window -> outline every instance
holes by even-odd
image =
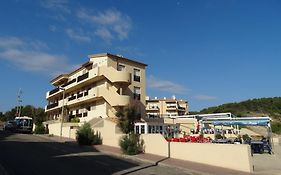
[[[148,129],[148,133],[152,133],[152,128],[149,124]]]
[[[139,134],[139,126],[136,126],[136,133]]]
[[[145,126],[143,125],[141,125],[141,134],[144,134],[145,132]]]
[[[125,65],[118,64],[117,70],[120,71],[126,70],[125,69]]]
[[[139,100],[140,100],[140,87],[134,87],[134,99]]]
[[[138,69],[134,69],[134,81],[140,82],[140,70]]]

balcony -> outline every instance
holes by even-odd
[[[81,94],[77,94],[77,98],[83,97],[83,93],[79,93]]]
[[[80,76],[78,76],[77,81],[77,83],[88,78],[89,76],[89,72],[86,73]]]
[[[66,83],[61,86],[62,87],[66,88],[67,93],[68,92],[72,91],[77,90],[83,86],[84,86],[84,83],[89,84],[101,79],[105,77],[106,78],[110,81],[114,83],[116,82],[121,83],[131,83],[131,74],[127,72],[123,71],[118,71],[112,67],[103,66],[101,67],[97,67],[93,69],[89,70],[90,71],[86,73],[77,77]],[[59,93],[63,92],[58,88],[54,89],[54,90],[47,92],[46,97],[48,100],[51,96],[58,95],[58,91]]]
[[[70,97],[69,96],[68,101],[72,101],[72,100],[76,99],[76,96],[74,95]]]
[[[55,103],[47,105],[46,109],[48,110],[58,106],[58,103]]]
[[[130,83],[131,81],[131,74],[128,72],[122,71],[118,71],[112,67],[108,67],[105,66],[97,68],[99,69],[98,74],[100,76],[104,76],[109,80],[114,83],[116,82],[123,83]]]
[[[146,110],[151,110],[152,111],[153,110],[158,111],[159,109],[159,107],[157,106],[148,106],[147,105]]]
[[[49,96],[56,93],[57,91],[58,93],[60,89],[58,88],[60,87],[56,88],[52,90],[49,92]]]
[[[76,78],[75,78],[70,81],[62,85],[61,87],[65,87],[71,84],[76,82]]]
[[[178,110],[180,110],[185,111],[186,109],[187,108],[183,107],[178,106]]]
[[[114,91],[112,91],[106,88],[98,88],[97,91],[98,89],[97,93],[98,91],[98,97],[102,97],[112,106],[125,106],[129,104],[130,100],[130,96],[126,95],[121,95]]]

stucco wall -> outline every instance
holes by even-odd
[[[192,161],[216,166],[220,166],[226,168],[238,170],[248,172],[252,172],[252,164],[249,145],[224,144],[215,144],[189,143],[171,142],[171,158],[175,158],[179,159]]]
[[[158,155],[167,157],[169,152],[167,151],[169,150],[168,147],[169,146],[167,141],[166,141],[162,135],[158,134],[145,134],[141,135],[141,137],[144,141],[144,147],[145,153],[155,154]]]
[[[219,144],[197,143],[192,143],[170,142],[170,157],[173,158],[184,160],[216,166],[247,172],[252,172],[253,168],[251,153],[249,145],[224,144]],[[158,134],[147,134],[142,136],[145,143],[145,152],[148,153],[164,156],[167,156],[169,151],[168,142],[164,139],[162,135]]]
[[[75,139],[76,137],[76,133],[77,127],[70,127],[72,126],[76,126],[79,124],[75,123],[64,123],[62,129],[62,136],[64,137],[71,138]],[[59,123],[56,123],[48,124],[49,134],[51,134],[55,135],[60,136],[60,133],[61,123],[57,122]]]
[[[119,129],[116,125],[117,124],[108,120],[104,119],[103,124],[102,126],[98,127],[93,127],[93,128],[95,132],[98,131],[101,133],[102,141],[103,139],[103,144],[106,145],[115,147],[119,147],[119,141],[120,139],[124,134],[121,133]]]

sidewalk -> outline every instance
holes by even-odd
[[[155,155],[151,154],[142,154],[131,156],[122,154],[120,148],[103,145],[96,145],[93,147],[99,151],[105,154],[112,155],[117,157],[121,157],[127,159],[133,160],[134,161],[145,162],[161,166],[165,166],[172,167],[180,169],[182,169],[191,173],[197,174],[200,175],[248,175],[251,173],[247,173],[233,170],[224,168],[218,167],[187,161],[165,157]],[[76,143],[74,139],[66,138],[57,136],[39,135],[37,136],[41,137],[57,142],[66,143],[73,142],[71,143]]]

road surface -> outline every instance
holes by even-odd
[[[88,175],[92,174],[99,175],[112,175],[110,174],[119,175],[124,174],[137,175],[152,175],[159,174],[163,175],[167,174],[171,175],[192,174],[175,168],[165,167],[142,162],[135,162],[131,160],[123,159],[103,154],[104,153],[99,152],[90,146],[79,146],[73,143],[62,143],[54,142],[44,138],[35,135],[19,134],[6,133],[0,130],[0,175],[66,175]]]

